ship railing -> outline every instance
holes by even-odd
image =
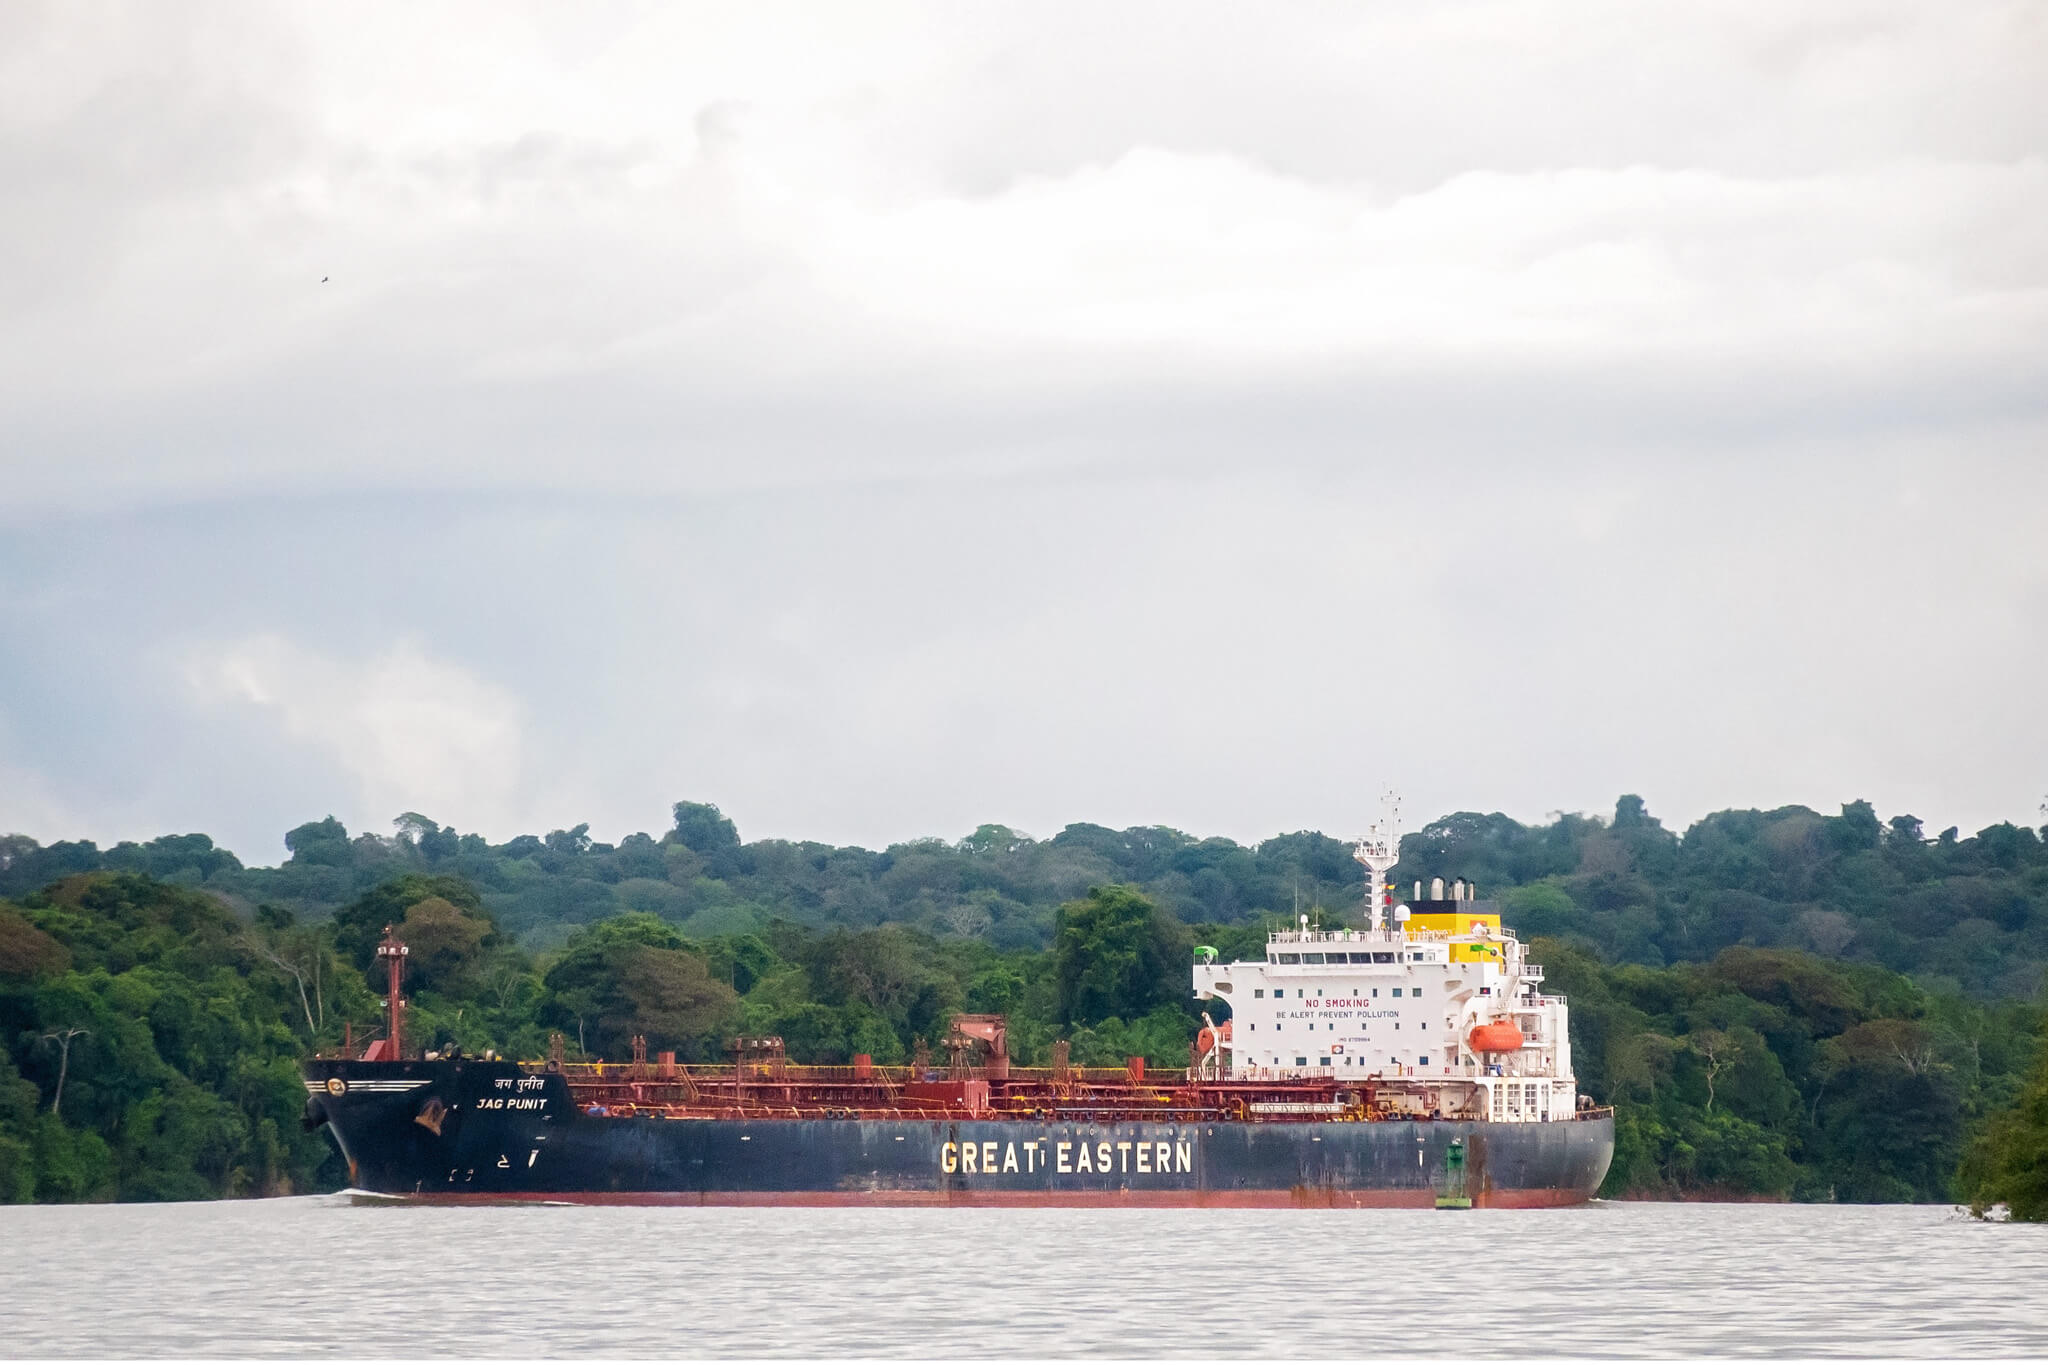
[[[1290,946],[1339,943],[1348,944],[1380,944],[1394,946],[1409,942],[1446,940],[1454,936],[1452,931],[1415,928],[1411,929],[1390,929],[1375,933],[1371,931],[1357,931],[1353,933],[1327,933],[1311,931],[1305,934],[1298,931],[1271,931],[1268,946]]]
[[[353,1037],[349,1042],[316,1049],[313,1054],[316,1059],[352,1061],[359,1059],[369,1046],[385,1037],[383,1029],[377,1029]]]
[[[1427,929],[1407,929],[1376,934],[1361,932],[1356,936],[1278,931],[1269,934],[1267,948],[1274,951],[1342,946],[1358,947],[1379,945],[1396,948],[1417,943],[1446,943],[1455,938],[1471,936],[1455,934],[1451,931]]]
[[[1324,944],[1377,944],[1396,945],[1406,942],[1440,942],[1456,937],[1474,937],[1469,933],[1451,930],[1403,927],[1401,922],[1378,931],[1368,930],[1270,930],[1268,936],[1268,946],[1294,946]],[[1517,939],[1517,933],[1512,927],[1503,926],[1488,931],[1478,936]]]
[[[568,1077],[626,1081],[679,1080],[684,1074],[695,1080],[731,1079],[737,1069],[731,1064],[676,1064],[671,1071],[658,1062],[594,1060],[564,1061],[559,1070]],[[749,1061],[740,1070],[747,1081],[795,1079],[837,1081],[901,1080],[910,1073],[909,1067],[878,1065],[866,1068],[844,1065],[821,1065]],[[545,1063],[529,1061],[522,1065],[539,1067]]]
[[[907,1084],[989,1079],[986,1066],[955,1068],[939,1063],[922,1069],[898,1065],[853,1066],[750,1062],[736,1073],[742,1084],[895,1087]],[[571,1081],[624,1085],[673,1086],[687,1082],[712,1087],[729,1087],[735,1080],[736,1069],[732,1064],[678,1065],[669,1071],[659,1063],[588,1060],[563,1062],[559,1073]],[[1150,1084],[1176,1086],[1185,1083],[1184,1066],[1149,1067],[1143,1080],[1135,1080],[1128,1066],[1012,1067],[1007,1070],[1007,1084],[1015,1088],[1042,1085],[1100,1086],[1123,1089]],[[546,1063],[531,1061],[521,1064],[538,1071]]]
[[[1403,931],[1390,927],[1376,931],[1369,929],[1345,930],[1269,930],[1268,944],[1352,943],[1396,943],[1404,937]]]

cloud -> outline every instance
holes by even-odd
[[[2044,760],[2024,683],[2048,665],[2038,511],[2048,493],[2048,26],[2037,3],[1365,4],[1257,10],[1227,4],[388,8],[206,4],[138,15],[90,1],[0,8],[0,632],[4,758],[94,831],[210,828],[256,850],[351,787],[355,826],[412,808],[498,836],[588,819],[604,833],[648,826],[679,796],[723,801],[750,832],[880,841],[1002,818],[1042,832],[1074,818],[1170,822],[1245,836],[1345,821],[1384,779],[1407,787],[1413,807],[1600,808],[1629,789],[1678,821],[1728,802],[1869,798],[1946,823],[2031,812]]]
[[[268,715],[287,737],[338,765],[357,785],[355,808],[394,816],[405,810],[454,811],[496,827],[518,819],[524,773],[523,706],[512,694],[456,664],[430,657],[417,643],[403,642],[361,661],[338,660],[304,648],[278,635],[244,638],[187,658],[186,679],[197,699],[219,705],[249,707]]]
[[[102,40],[89,11],[44,9],[12,59],[28,96],[0,111],[24,249],[1,261],[0,384],[12,510],[248,493],[432,486],[704,490],[1209,458],[1216,433],[1283,431],[1258,458],[1321,457],[1388,443],[1470,454],[1517,436],[1554,451],[1807,433],[1852,439],[1877,424],[2048,425],[2048,247],[2031,227],[2048,216],[2048,97],[2031,76],[2048,50],[2037,8],[1986,3],[1937,14],[1877,4],[1631,8],[1590,1],[1551,7],[1477,5],[1424,15],[1393,6],[1250,17],[1223,7],[1138,11],[887,8],[855,25],[805,10],[591,17],[221,9],[191,33]]]
[[[0,762],[0,832],[39,832],[50,842],[75,836],[89,828],[105,828],[104,820],[89,819],[54,790],[46,777],[33,769]]]

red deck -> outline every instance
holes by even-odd
[[[776,1061],[740,1066],[693,1067],[661,1062],[558,1064],[579,1106],[617,1116],[654,1115],[676,1118],[802,1118],[806,1119],[1025,1118],[1095,1122],[1162,1121],[1189,1122],[1352,1122],[1433,1117],[1383,1102],[1382,1077],[1244,1080],[1190,1079],[1186,1072],[1144,1074],[1142,1068],[1002,1068],[997,1076],[982,1068],[842,1067],[802,1066]]]
[[[675,1117],[752,1117],[898,1119],[925,1117],[1058,1118],[1091,1121],[1258,1121],[1265,1106],[1287,1106],[1272,1117],[1362,1120],[1377,1117],[1376,1080],[1191,1081],[1179,1071],[1148,1081],[1138,1069],[1006,1069],[995,1077],[983,1069],[921,1069],[905,1067],[819,1067],[773,1062],[741,1066],[699,1067],[644,1062],[564,1064],[560,1067],[579,1105],[617,1114],[659,1114]]]

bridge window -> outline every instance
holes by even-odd
[[[1354,964],[1368,964],[1373,961],[1374,955],[1369,952],[1356,952],[1349,954],[1349,963]]]
[[[1299,954],[1282,953],[1278,955],[1278,962],[1283,965],[1297,965],[1301,959]]]
[[[1392,952],[1376,952],[1372,954],[1372,961],[1376,963],[1394,963],[1397,959],[1397,955]]]
[[[1302,955],[1302,960],[1305,964],[1316,965],[1323,965],[1325,962],[1325,954],[1319,953],[1306,953]]]

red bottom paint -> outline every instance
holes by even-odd
[[[1435,1196],[1432,1190],[1343,1191],[1296,1189],[1291,1190],[1058,1192],[994,1191],[953,1191],[627,1192],[571,1192],[544,1194],[423,1193],[412,1195],[390,1195],[351,1190],[346,1193],[360,1201],[445,1205],[566,1205],[640,1207],[954,1207],[1038,1208],[1042,1207],[1201,1208],[1435,1208]],[[1510,1190],[1474,1195],[1475,1208],[1533,1208],[1573,1206],[1588,1202],[1584,1195],[1565,1190]]]

